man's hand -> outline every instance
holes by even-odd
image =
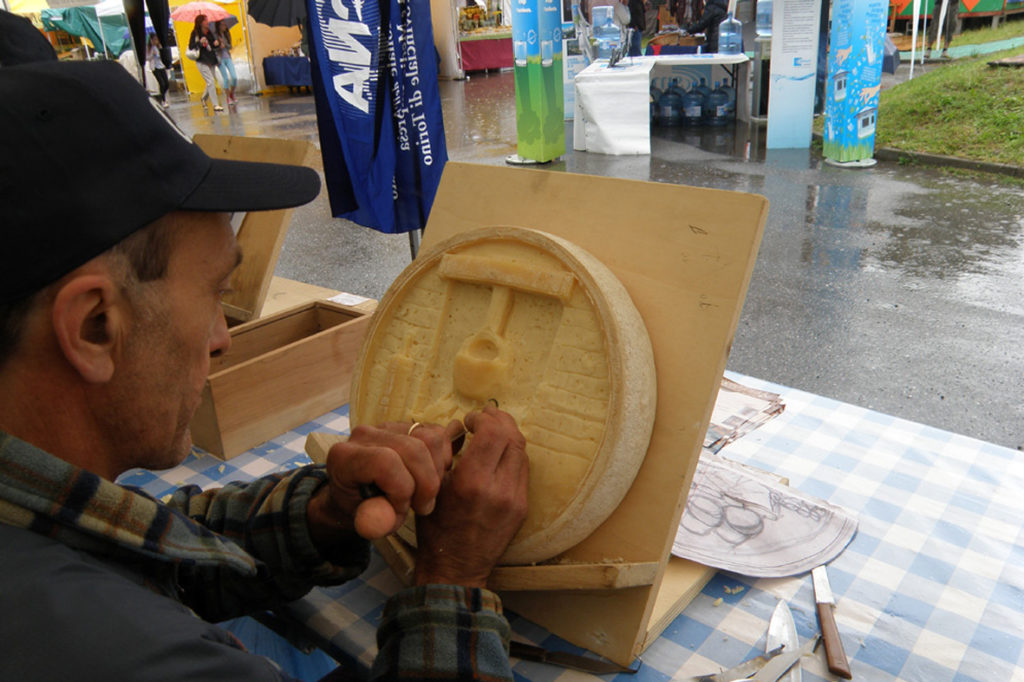
[[[526,518],[529,463],[525,450],[525,439],[511,416],[493,407],[486,407],[480,412],[469,413],[463,422],[473,436],[460,460],[443,484],[433,514],[417,516],[417,557],[415,579],[417,584],[439,583],[484,588],[493,568]]]
[[[376,539],[394,532],[403,522],[410,508],[420,515],[433,512],[442,477],[452,464],[452,440],[464,432],[463,424],[455,419],[445,427],[423,424],[410,428],[410,423],[386,423],[379,426],[357,426],[347,441],[331,446],[325,466],[330,480],[311,498],[308,509],[308,524],[314,540],[319,546],[327,546],[341,534],[354,532],[366,539]],[[365,499],[360,495],[360,486],[374,484],[384,495]]]

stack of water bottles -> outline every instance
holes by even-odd
[[[736,93],[734,86],[726,81],[715,81],[713,89],[707,86],[705,78],[701,78],[699,83],[694,83],[688,91],[679,84],[679,79],[673,79],[665,90],[661,91],[651,84],[651,118],[654,125],[665,127],[725,126],[735,121]]]

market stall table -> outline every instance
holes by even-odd
[[[462,63],[462,69],[466,72],[513,67],[513,54],[511,33],[505,33],[476,35],[470,34],[464,34],[459,37],[459,47]]]
[[[838,604],[836,617],[855,680],[1024,680],[1024,466],[1016,451],[789,388],[729,373],[730,377],[749,387],[781,393],[786,407],[782,415],[727,446],[718,454],[789,478],[791,486],[858,512],[860,525],[853,542],[828,568]],[[810,577],[760,580],[720,572],[640,657],[640,673],[621,680],[657,680],[715,672],[762,652],[768,620],[779,598],[787,600],[793,611],[801,644],[818,632]],[[289,615],[303,624],[330,654],[368,666],[375,653],[375,631],[383,601],[401,585],[377,555],[363,576],[336,588],[318,589],[288,607]],[[302,450],[306,434],[314,430],[347,431],[347,408],[343,407],[228,462],[192,454],[183,465],[165,472],[128,471],[120,482],[141,486],[158,497],[185,483],[209,486],[300,466],[308,461]],[[527,621],[510,614],[515,638],[553,649],[583,652]],[[537,663],[514,661],[514,671],[524,679],[561,680],[602,679]],[[805,682],[830,679],[821,653],[803,660]]]
[[[265,81],[268,86],[308,87],[312,86],[310,61],[307,57],[280,56],[268,56],[263,59],[263,65]]]
[[[659,71],[673,67],[708,67],[721,69],[732,78],[736,89],[736,115],[738,120],[749,120],[748,82],[749,78],[748,59],[745,55],[699,54],[670,54],[627,58],[612,68],[604,59],[595,62],[575,76],[574,149],[615,155],[650,154],[650,94],[651,80]]]

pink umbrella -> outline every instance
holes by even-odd
[[[174,10],[170,15],[173,20],[185,22],[194,22],[197,15],[205,15],[210,22],[213,22],[234,16],[215,3],[203,0],[197,0],[185,4]]]

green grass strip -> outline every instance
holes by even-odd
[[[989,27],[965,31],[958,35],[954,36],[951,42],[952,47],[968,45],[975,45],[1021,37],[1024,37],[1024,16],[1014,16],[1001,23],[999,27],[993,29]]]
[[[1024,165],[1024,68],[989,67],[988,61],[1024,54],[1024,49],[1018,48],[980,58],[958,60],[881,92],[875,147],[889,147],[909,151],[946,155],[982,161]]]

